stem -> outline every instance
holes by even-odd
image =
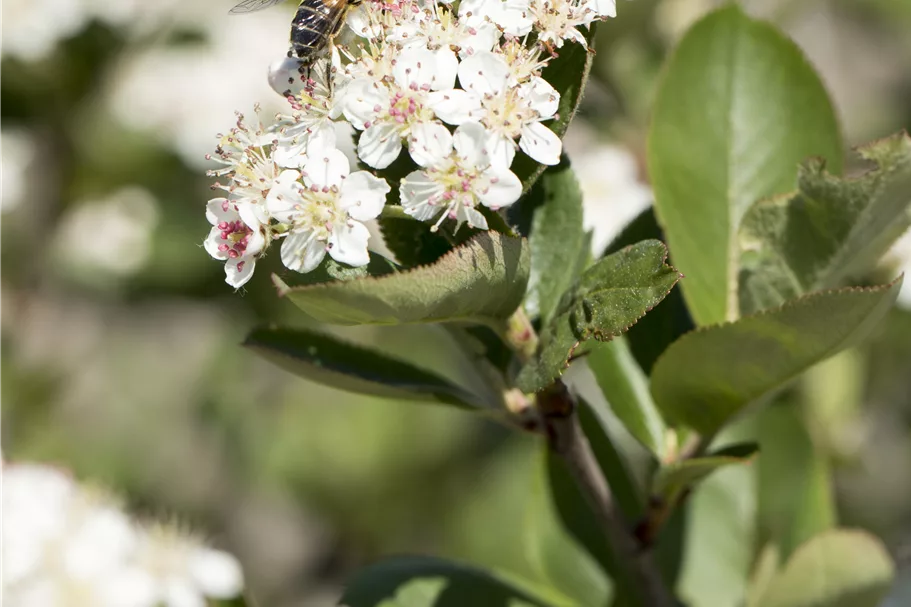
[[[558,380],[552,386],[538,395],[538,407],[544,417],[549,445],[553,452],[562,458],[595,515],[607,539],[619,567],[626,573],[625,580],[614,580],[621,584],[625,583],[631,595],[638,599],[638,603],[646,607],[673,607],[676,603],[666,586],[649,550],[641,545],[614,500],[607,482],[597,462],[590,444],[579,423],[575,402],[562,381]]]

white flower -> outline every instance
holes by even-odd
[[[135,529],[123,512],[107,496],[80,488],[67,474],[51,467],[32,464],[16,464],[3,466],[3,564],[3,597],[14,607],[43,607],[47,605],[67,605],[91,607],[150,607],[148,586],[137,582],[130,570],[130,559],[139,539]]]
[[[247,125],[242,114],[238,114],[237,126],[223,137],[214,157],[208,157],[222,164],[224,168],[209,171],[209,175],[230,177],[227,183],[216,182],[212,188],[224,190],[229,195],[210,200],[207,207],[207,218],[213,227],[203,246],[214,258],[225,261],[226,282],[236,288],[243,286],[252,276],[256,259],[269,243],[269,232],[266,228],[270,221],[266,208],[266,198],[280,171],[273,158],[274,139],[259,122],[255,128]]]
[[[146,584],[154,589],[154,595],[149,602],[148,606],[181,607],[204,607],[208,604],[206,598],[227,599],[237,596],[243,588],[243,575],[239,563],[231,554],[207,548],[192,538],[171,528],[155,527],[142,534],[135,558],[135,569],[140,579],[144,579]]]
[[[322,156],[310,157],[303,167],[303,173],[293,170],[283,171],[269,194],[268,207],[273,218],[283,224],[287,230],[281,249],[282,262],[291,270],[305,273],[317,268],[327,252],[334,260],[353,266],[364,266],[370,261],[367,246],[369,232],[362,222],[377,217],[381,212],[390,188],[386,182],[364,171],[349,174],[350,166],[344,154],[337,150],[330,150]]]
[[[585,229],[592,232],[592,253],[597,256],[602,255],[608,245],[625,227],[651,204],[653,197],[651,189],[640,180],[638,163],[633,153],[624,147],[599,141],[597,134],[582,121],[575,120],[569,130],[565,142],[568,154],[573,160],[573,168],[583,194],[583,216]]]
[[[461,0],[459,7],[459,17],[487,18],[500,27],[506,34],[514,36],[524,36],[531,31],[534,22],[528,12],[529,0]]]
[[[79,33],[93,17],[82,0],[7,0],[3,6],[2,35],[2,54],[17,56],[28,61],[36,61],[50,56],[59,41]],[[49,19],[47,15],[54,15],[54,19]]]
[[[488,129],[488,148],[493,162],[505,167],[511,166],[515,152],[515,139],[519,139],[518,147],[529,156],[538,162],[549,165],[558,165],[563,145],[558,136],[540,122],[553,118],[559,106],[560,94],[542,78],[534,76],[527,82],[518,86],[513,84],[518,76],[505,61],[503,56],[487,52],[479,52],[465,59],[459,66],[459,80],[463,88],[479,97],[481,109],[471,113]]]
[[[336,147],[336,132],[333,120],[341,116],[341,105],[336,101],[335,93],[343,84],[340,78],[335,77],[339,69],[325,60],[318,61],[307,67],[297,59],[287,58],[270,70],[270,81],[274,81],[273,87],[277,90],[282,86],[287,87],[294,112],[289,115],[278,115],[278,122],[271,130],[277,133],[277,143],[273,158],[278,165],[288,168],[299,168],[307,153],[316,153]]]
[[[268,235],[253,206],[249,201],[241,201],[217,198],[209,201],[207,208],[207,218],[212,226],[209,234],[204,243],[204,248],[213,258],[225,261],[226,282],[235,288],[239,288],[248,282],[252,276],[257,258],[263,251],[268,243]]]
[[[400,188],[401,204],[407,214],[419,220],[426,221],[439,217],[433,231],[447,218],[455,219],[460,224],[466,221],[470,227],[488,229],[486,218],[475,208],[479,203],[495,210],[512,204],[522,195],[522,183],[508,168],[491,164],[485,145],[487,139],[484,127],[476,122],[467,122],[457,128],[454,136],[448,136],[439,142],[440,152],[434,156],[439,158],[421,170],[412,172],[402,180]]]
[[[550,48],[554,47],[559,48],[563,46],[565,40],[575,41],[582,45],[587,47],[587,42],[584,36],[577,27],[588,24],[595,19],[594,10],[587,7],[585,2],[580,3],[575,0],[531,0],[529,4],[529,13],[535,22],[534,27],[537,32],[538,40]]]
[[[465,15],[458,17],[449,9],[433,3],[422,10],[418,10],[411,19],[403,19],[392,28],[389,39],[405,48],[425,48],[435,52],[450,55],[454,58],[456,51],[461,58],[477,51],[491,51],[500,39],[500,32],[492,22],[479,15]]]
[[[14,210],[25,200],[33,186],[34,174],[32,167],[37,159],[38,147],[36,143],[36,138],[27,131],[14,128],[4,128],[0,137],[0,167],[2,167],[2,185],[0,185],[0,213],[6,213]]]
[[[52,467],[33,464],[3,465],[3,599],[11,607],[206,607],[205,597],[223,599],[235,597],[243,588],[243,577],[239,564],[231,555],[209,549],[172,530],[147,531],[134,523],[110,497],[78,485],[70,476]]]
[[[425,49],[411,49],[403,51],[392,67],[392,82],[381,81],[369,76],[359,77],[350,84],[345,99],[345,115],[355,128],[364,130],[358,142],[358,156],[369,166],[379,169],[388,167],[400,154],[403,138],[408,144],[413,158],[420,164],[419,156],[428,148],[433,146],[433,140],[445,136],[449,132],[437,118],[452,124],[464,122],[476,107],[476,99],[464,91],[453,89],[457,71],[457,61],[454,56],[449,59]]]
[[[616,0],[582,0],[581,3],[587,11],[595,17],[601,19],[611,18],[616,17]]]

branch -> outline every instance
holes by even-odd
[[[649,550],[640,545],[631,528],[615,502],[587,438],[581,428],[576,411],[576,403],[563,383],[558,380],[554,385],[538,395],[538,406],[544,419],[550,448],[561,457],[596,516],[619,566],[625,570],[627,580],[614,580],[622,585],[625,581],[630,592],[638,598],[639,604],[648,607],[674,607],[676,603],[666,586]]]

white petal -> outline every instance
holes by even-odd
[[[434,91],[429,94],[427,104],[441,120],[449,124],[458,125],[470,119],[473,114],[481,109],[481,99],[476,95],[460,89],[453,89],[444,91]]]
[[[325,150],[323,155],[316,157],[310,156],[303,168],[304,178],[304,184],[308,187],[315,186],[320,189],[333,187],[340,188],[344,179],[350,173],[350,164],[345,154],[336,149]]]
[[[337,224],[329,238],[329,254],[336,261],[356,267],[367,265],[369,261],[369,253],[367,247],[370,234],[366,226],[356,221],[352,221],[347,224]]]
[[[526,154],[538,162],[548,165],[555,165],[559,164],[562,147],[562,143],[558,136],[540,122],[536,122],[523,126],[519,146]]]
[[[525,35],[531,31],[534,22],[530,15],[529,4],[529,0],[502,0],[500,4],[500,11],[495,20],[504,30],[507,34],[520,37]]]
[[[438,61],[435,52],[422,48],[405,49],[400,55],[392,69],[393,78],[398,86],[405,89],[419,89],[425,86],[430,86],[436,75]]]
[[[301,135],[292,140],[280,141],[273,154],[274,161],[281,167],[292,169],[299,168],[306,160],[306,153],[309,137]]]
[[[377,27],[373,19],[371,19],[371,13],[373,9],[368,6],[369,3],[363,3],[351,9],[347,14],[345,19],[348,26],[356,35],[369,39],[376,39],[380,37],[383,32],[381,28]]]
[[[311,271],[319,265],[325,255],[325,243],[315,238],[311,232],[291,232],[285,238],[281,248],[281,258],[284,265],[291,270],[303,273]]]
[[[268,219],[260,204],[256,204],[249,202],[241,201],[237,203],[238,213],[244,224],[255,232],[260,230],[262,224],[267,223]],[[266,221],[262,220],[266,217]]]
[[[463,59],[468,56],[477,52],[492,50],[497,43],[500,37],[500,33],[496,26],[491,23],[479,18],[470,18],[462,22],[467,22],[474,31],[474,34],[470,34],[464,38],[461,44],[460,55]]]
[[[347,211],[352,218],[360,221],[364,221],[375,218],[381,213],[386,201],[386,197],[391,189],[387,182],[383,179],[378,178],[365,171],[359,171],[349,175],[342,187],[338,203],[340,209]]]
[[[485,128],[479,122],[467,122],[457,128],[453,138],[453,146],[457,153],[463,166],[470,167],[486,167],[490,165],[490,158],[486,148],[489,136]]]
[[[306,153],[311,156],[319,156],[327,151],[336,147],[336,130],[332,121],[328,120],[322,120],[312,128],[308,138],[306,149]]]
[[[286,57],[272,63],[269,68],[268,80],[271,87],[280,95],[285,96],[299,92],[303,88],[304,82],[304,77],[301,71],[302,63],[298,58]]]
[[[165,607],[206,607],[206,601],[196,588],[185,579],[172,577],[166,581],[163,590],[164,597],[162,602]]]
[[[483,191],[477,193],[479,200],[486,206],[496,209],[511,205],[519,199],[522,193],[522,183],[516,175],[508,170],[492,169],[484,172],[484,176],[488,181]]]
[[[454,88],[458,71],[459,63],[457,56],[451,49],[445,47],[435,51],[435,64],[430,85],[431,90],[436,91],[450,90]]]
[[[542,119],[552,118],[559,108],[560,94],[547,81],[540,77],[533,77],[529,83],[521,87],[520,93],[528,102],[531,108],[535,110]]]
[[[388,89],[368,78],[354,80],[344,89],[343,112],[347,120],[356,128],[360,130],[366,129],[376,118],[379,113],[389,108],[390,98]]]
[[[616,0],[593,0],[594,9],[600,17],[616,17]]]
[[[275,179],[266,199],[266,205],[270,214],[280,221],[288,221],[289,215],[301,201],[299,180],[301,176],[299,172],[294,170],[285,170]]]
[[[419,166],[426,167],[438,164],[450,155],[453,148],[453,138],[448,129],[439,123],[431,122],[415,124],[411,130],[411,137],[409,143],[409,152],[412,158]]]
[[[241,287],[249,281],[253,274],[255,267],[255,258],[246,256],[234,259],[228,259],[225,264],[225,268],[226,278],[225,282],[236,289]]]
[[[461,221],[465,221],[470,227],[485,230],[489,229],[486,218],[476,209],[464,206],[460,209],[457,220]]]
[[[516,146],[513,140],[501,134],[491,133],[488,137],[486,148],[489,155],[491,165],[501,168],[507,169],[511,166],[514,159]]]
[[[207,208],[206,215],[209,222],[213,226],[223,221],[233,221],[239,218],[236,207],[232,202],[225,198],[218,198],[210,200],[207,204]]]
[[[359,158],[369,166],[378,169],[386,168],[399,156],[402,146],[401,137],[398,130],[393,124],[382,123],[371,126],[361,134],[358,143],[357,153]]]
[[[478,52],[466,58],[458,67],[458,77],[463,89],[474,93],[480,96],[497,94],[506,88],[510,70],[509,67],[501,57],[490,52]]]
[[[445,190],[442,185],[428,177],[423,171],[413,171],[402,180],[400,186],[400,195],[401,205],[407,214],[419,220],[424,221],[428,220],[439,214],[440,207],[430,204],[430,199],[441,196]]]
[[[226,599],[236,597],[243,590],[243,574],[239,563],[233,556],[225,552],[204,548],[200,548],[191,555],[188,564],[189,572],[198,587],[206,596],[219,599]]]

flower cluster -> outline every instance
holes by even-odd
[[[5,464],[3,468],[3,594],[9,605],[21,607],[60,605],[103,607],[200,607],[207,604],[206,599],[230,599],[241,593],[244,578],[239,565],[232,555],[205,547],[187,535],[166,527],[144,527],[136,524],[106,495],[78,484],[67,474],[52,467],[34,464]]]
[[[403,212],[417,220],[431,222],[434,231],[447,219],[479,229],[488,229],[482,206],[494,211],[515,203],[522,194],[522,184],[511,168],[518,151],[545,165],[558,164],[562,150],[561,140],[546,124],[557,117],[561,94],[540,74],[565,43],[587,44],[580,29],[615,13],[615,0],[462,0],[454,5],[430,0],[366,0],[347,12],[346,29],[320,58],[305,64],[289,57],[273,66],[269,82],[290,101],[291,110],[269,127],[247,125],[242,118],[219,145],[215,157],[225,168],[211,173],[228,180],[215,186],[226,194],[209,202],[208,217],[213,227],[205,245],[211,255],[226,262],[227,283],[240,288],[250,277],[256,262],[272,241],[282,239],[281,260],[287,268],[304,273],[316,268],[327,254],[340,263],[359,267],[369,262],[367,222],[379,217],[394,186]],[[337,134],[346,128],[355,136],[357,161],[368,169],[352,173],[349,161],[337,147]]]

